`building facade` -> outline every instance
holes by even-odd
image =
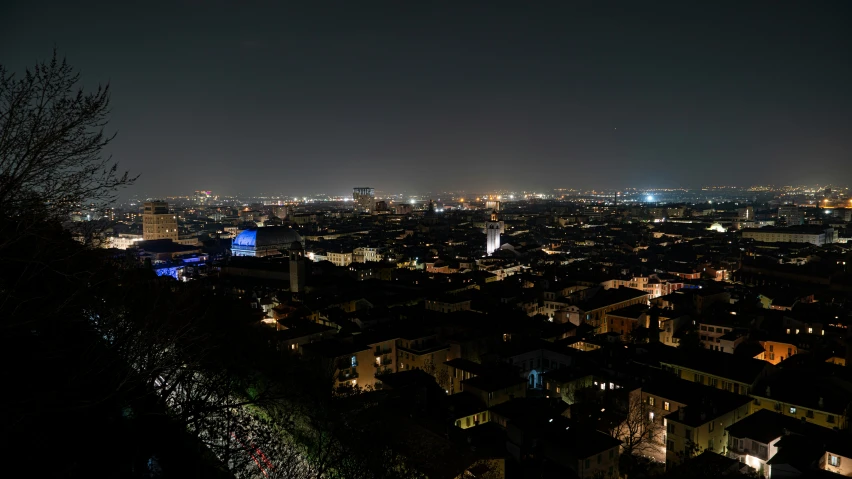
[[[179,237],[177,221],[177,216],[169,211],[168,203],[159,201],[144,202],[143,219],[143,240],[149,240],[168,239],[173,241],[177,241]]]
[[[826,229],[774,228],[747,229],[743,230],[742,235],[743,239],[752,239],[756,241],[772,243],[778,242],[799,243],[808,243],[819,246],[834,242],[834,230],[830,228]]]
[[[494,252],[500,248],[500,238],[502,231],[503,233],[504,226],[503,222],[498,220],[496,211],[492,212],[490,220],[485,223],[486,236],[486,254],[490,256]]]
[[[240,232],[232,242],[231,249],[232,256],[249,256],[260,257],[277,255],[288,252],[293,247],[295,243],[302,245],[303,241],[301,237],[296,231],[288,227],[281,226],[277,227],[267,227],[251,229]]]
[[[353,190],[353,200],[356,205],[356,209],[362,212],[371,212],[375,207],[375,199],[374,188],[370,187],[355,187]]]

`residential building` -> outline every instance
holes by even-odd
[[[328,260],[336,266],[340,267],[344,267],[349,265],[353,263],[354,257],[353,252],[329,251],[326,254]]]
[[[588,299],[565,308],[569,321],[577,325],[584,323],[593,327],[600,333],[606,332],[606,314],[616,310],[639,304],[648,304],[649,294],[644,291],[623,287],[606,290],[602,288]]]
[[[753,399],[753,410],[766,409],[791,417],[830,429],[845,429],[849,426],[848,419],[849,412],[852,407],[852,382],[840,376],[831,374],[830,369],[825,371],[802,369],[781,369],[775,374],[762,380],[751,392]],[[828,364],[828,368],[835,367]]]
[[[765,409],[761,409],[727,427],[728,437],[727,456],[745,463],[756,471],[759,477],[784,477],[780,466],[774,474],[770,474],[770,468],[767,464],[778,452],[778,444],[785,436],[796,435],[821,443],[831,442],[834,438],[834,433],[816,425],[787,416]]]
[[[513,418],[507,422],[508,445],[510,454],[519,460],[536,461],[528,467],[544,469],[537,475],[541,477],[575,477],[583,479],[601,478],[614,479],[619,477],[619,459],[621,442],[606,434],[562,416],[545,417],[540,414],[529,414],[525,416]]]
[[[369,247],[356,247],[352,253],[354,262],[362,263],[373,262],[377,262],[381,260],[379,253],[377,248]]]
[[[774,243],[778,242],[799,243],[810,243],[814,245],[821,246],[833,242],[834,236],[834,230],[831,228],[825,228],[818,226],[813,228],[809,227],[768,227],[756,229],[746,229],[742,230],[742,237],[745,239],[752,239],[759,242],[763,242]]]
[[[764,360],[774,365],[776,365],[798,353],[798,348],[796,344],[791,341],[773,340],[760,341],[760,343],[764,349]]]
[[[750,414],[750,398],[729,393],[724,401],[711,401],[683,406],[665,416],[666,432],[666,463],[668,468],[681,463],[688,458],[705,451],[717,452],[725,456],[727,449],[726,428]]]
[[[179,237],[177,218],[175,214],[169,211],[169,207],[167,202],[158,201],[144,202],[143,217],[143,240],[150,240],[169,239],[167,240],[177,241]]]
[[[124,250],[128,249],[132,247],[140,241],[143,241],[143,235],[135,234],[130,234],[122,233],[115,237],[110,237],[106,243],[106,247],[114,248]]]
[[[770,372],[774,370],[773,366],[764,361],[748,357],[707,350],[692,351],[687,353],[675,348],[658,348],[659,355],[659,363],[663,369],[668,371],[683,379],[742,395],[748,395],[760,380],[768,376]]]
[[[444,313],[451,313],[461,311],[470,311],[471,300],[464,296],[460,295],[454,295],[446,294],[425,301],[425,308],[428,310]]]
[[[375,208],[375,199],[374,188],[370,187],[357,187],[353,189],[353,200],[357,209],[361,212],[372,212]]]

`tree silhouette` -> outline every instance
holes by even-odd
[[[112,202],[118,189],[133,183],[135,179],[126,172],[119,172],[117,164],[108,156],[104,157],[102,151],[115,137],[104,132],[109,114],[109,86],[100,87],[87,94],[78,85],[81,77],[64,59],[60,60],[55,51],[50,61],[40,62],[20,76],[11,73],[0,64],[0,210],[10,216],[26,215],[33,207],[44,206],[44,210],[51,219],[63,220],[84,202],[103,207]]]

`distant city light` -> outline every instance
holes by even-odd
[[[647,195],[646,197],[646,201],[649,202],[653,202],[654,200],[654,199],[653,195]]]

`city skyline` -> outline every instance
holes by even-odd
[[[11,71],[20,72],[35,60],[48,58],[54,47],[81,71],[84,87],[109,82],[113,93],[110,130],[119,134],[106,152],[141,179],[126,194],[162,195],[207,188],[230,195],[250,191],[289,191],[300,196],[319,190],[344,192],[354,184],[393,184],[398,190],[506,189],[547,190],[567,183],[579,187],[692,187],[735,180],[741,184],[847,182],[850,177],[850,64],[845,60],[852,43],[847,27],[852,11],[847,3],[688,5],[678,2],[545,6],[521,10],[499,5],[444,6],[399,4],[306,6],[257,5],[252,8],[218,3],[151,4],[145,9],[107,2],[76,6],[49,2],[5,2],[0,13],[0,54]]]

